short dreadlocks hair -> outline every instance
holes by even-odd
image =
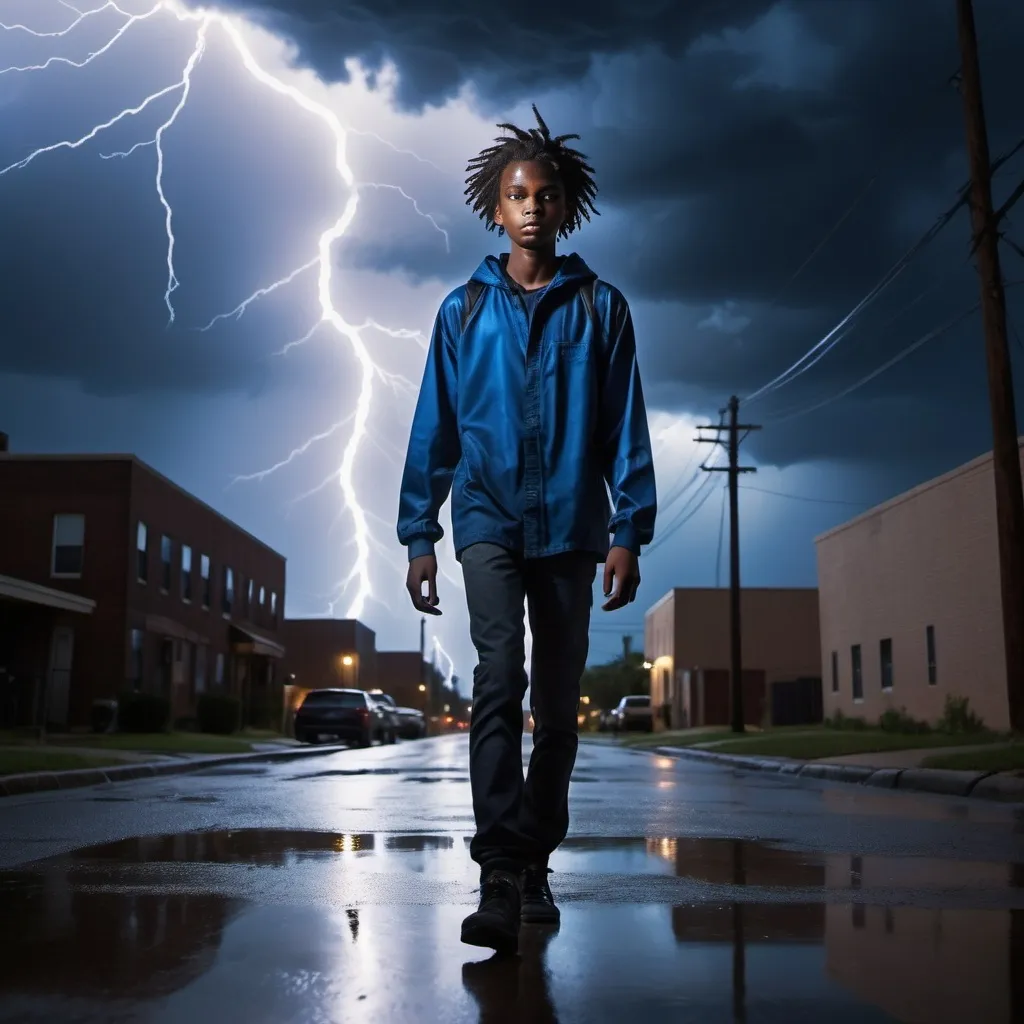
[[[586,163],[587,156],[563,144],[568,140],[581,138],[578,134],[566,134],[553,138],[535,104],[532,108],[539,128],[525,130],[507,123],[496,126],[513,134],[495,138],[495,145],[484,150],[467,165],[466,201],[486,224],[488,230],[498,229],[499,237],[505,230],[493,220],[500,197],[500,183],[503,172],[510,164],[537,160],[546,162],[559,173],[566,195],[566,217],[558,236],[564,238],[580,227],[584,218],[589,222],[591,212],[600,215],[593,203],[598,189],[592,175],[594,169]]]

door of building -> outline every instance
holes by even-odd
[[[46,724],[57,726],[67,726],[69,713],[70,680],[73,651],[74,633],[72,627],[58,626],[52,631],[47,677]]]

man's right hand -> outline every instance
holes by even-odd
[[[437,570],[437,563],[436,556],[431,554],[420,556],[410,560],[407,577],[407,588],[414,606],[418,611],[433,615],[443,614],[438,607],[438,600],[436,584]],[[427,595],[423,595],[423,583],[427,583]]]

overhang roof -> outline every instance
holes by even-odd
[[[56,609],[91,615],[97,604],[94,600],[64,591],[8,576],[0,575],[0,598],[40,605]]]

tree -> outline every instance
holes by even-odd
[[[649,672],[643,667],[644,659],[642,654],[631,653],[624,658],[619,658],[607,663],[589,667],[585,670],[581,679],[581,695],[590,697],[590,709],[609,709],[615,707],[623,696],[649,694]]]

